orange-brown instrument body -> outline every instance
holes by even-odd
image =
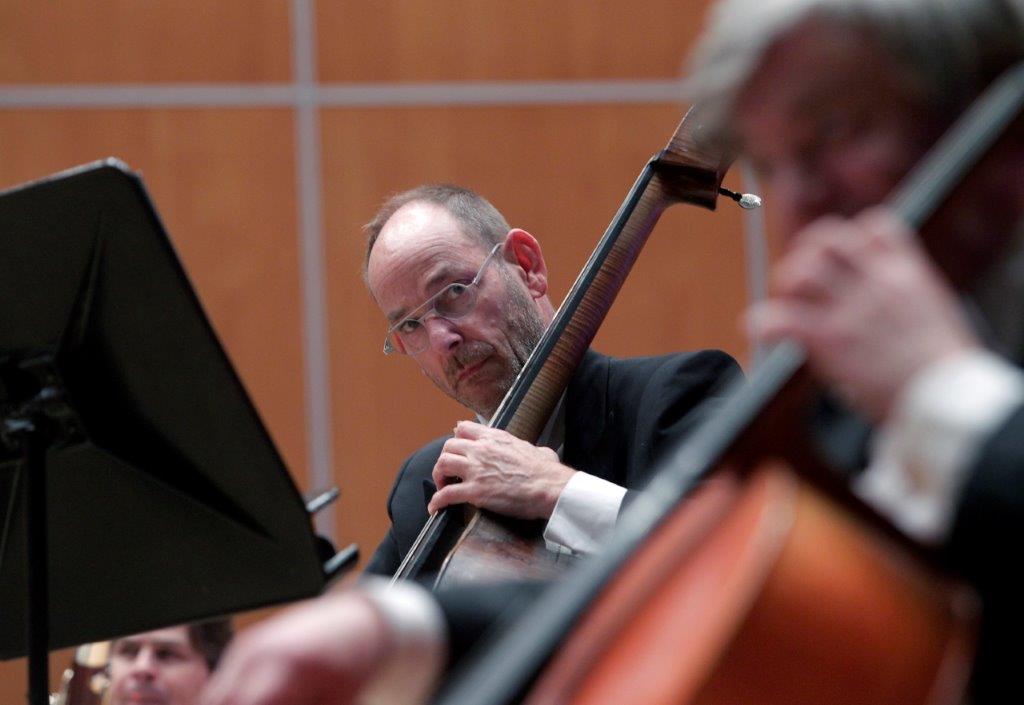
[[[782,467],[764,467],[744,481],[734,473],[720,472],[653,536],[592,607],[581,626],[561,650],[527,702],[593,705],[633,702],[655,705],[761,705],[765,704],[896,705],[959,703],[970,670],[972,602],[969,592],[939,580],[880,536],[867,533],[854,519]]]
[[[639,702],[655,705],[813,705],[956,705],[961,702],[970,670],[977,606],[972,591],[936,573],[926,556],[848,492],[844,483],[822,464],[800,429],[818,389],[802,368],[789,378],[769,407],[761,411],[704,484],[652,531],[599,594],[525,701],[530,705],[561,703],[588,705]]]

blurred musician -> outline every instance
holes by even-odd
[[[916,234],[911,232],[881,205],[934,142],[999,75],[1024,58],[1024,5],[1018,0],[732,0],[719,5],[699,53],[693,83],[699,103],[711,112],[706,131],[738,147],[759,173],[787,251],[774,269],[772,296],[748,314],[752,335],[768,342],[786,337],[803,343],[813,368],[848,404],[874,423],[870,464],[853,481],[853,489],[915,539],[938,548],[946,565],[978,588],[984,612],[973,686],[975,703],[1024,701],[1024,685],[1017,675],[1019,630],[1024,624],[1024,584],[1013,566],[1024,539],[1024,349],[1024,124],[1020,118]]]

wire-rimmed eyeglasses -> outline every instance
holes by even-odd
[[[433,313],[447,320],[455,320],[471,313],[477,300],[478,286],[489,263],[501,248],[504,243],[498,243],[491,250],[470,282],[454,282],[446,286],[429,298],[403,318],[388,328],[383,349],[385,355],[400,351],[408,355],[417,355],[428,347],[429,334],[423,322]]]

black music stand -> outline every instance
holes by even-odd
[[[45,703],[47,650],[316,595],[326,583],[309,517],[283,463],[208,322],[139,179],[117,160],[106,160],[0,194],[0,660],[29,654],[30,703]]]

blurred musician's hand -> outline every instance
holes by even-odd
[[[201,705],[345,705],[356,702],[356,697],[386,660],[394,645],[387,624],[373,604],[356,591],[345,591],[328,595],[295,607],[274,618],[245,630],[235,640],[201,696]]]
[[[958,300],[914,238],[898,221],[881,209],[872,209],[849,221],[829,216],[814,222],[795,237],[786,255],[775,268],[772,297],[755,306],[748,315],[752,336],[768,343],[783,338],[795,339],[806,347],[811,365],[855,406],[879,421],[887,418],[905,383],[930,365],[979,346],[962,314]]]

